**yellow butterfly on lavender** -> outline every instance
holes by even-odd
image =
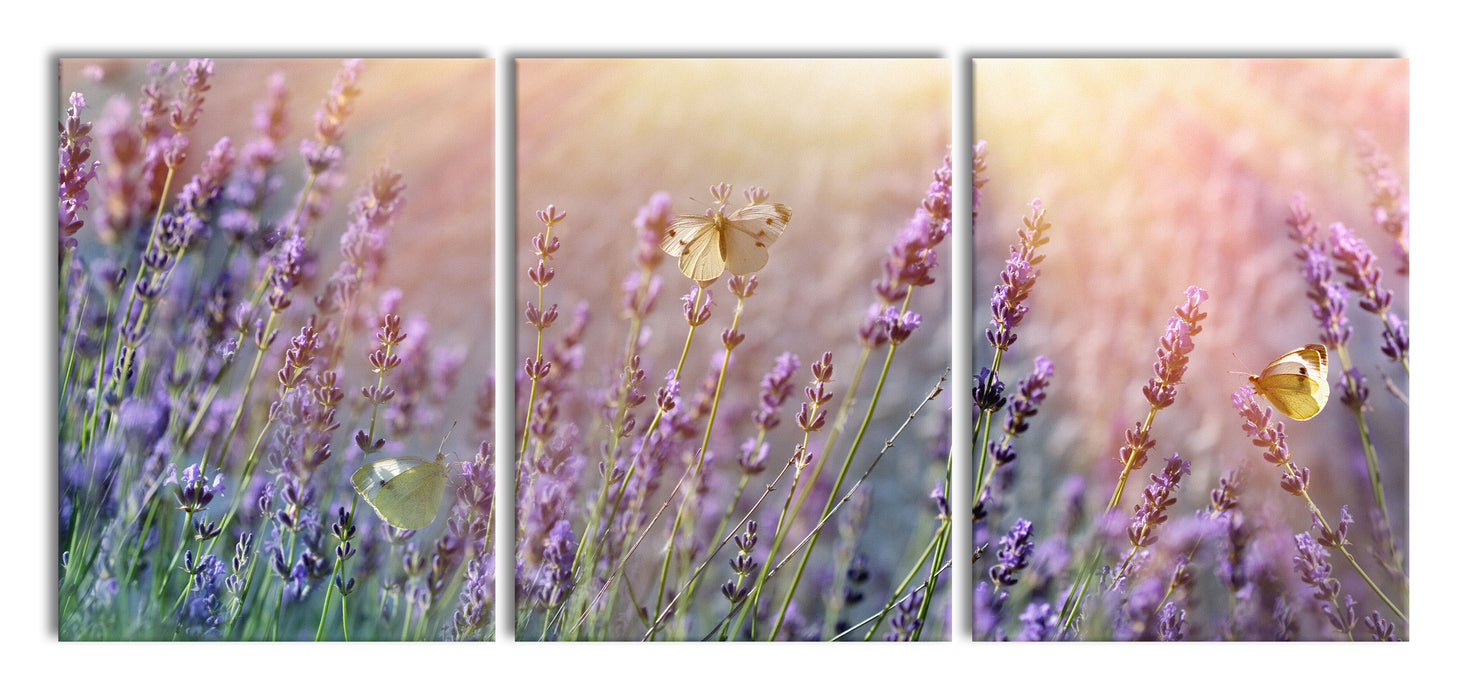
[[[661,240],[661,248],[668,254],[678,256],[680,270],[691,279],[701,282],[717,279],[727,268],[734,275],[747,275],[762,269],[768,261],[768,248],[782,235],[792,216],[791,209],[783,204],[763,202],[767,195],[761,188],[751,188],[744,191],[751,203],[726,215],[731,185],[722,183],[709,189],[716,205],[701,215],[681,215],[676,218]]]
[[[1248,380],[1256,390],[1285,415],[1296,420],[1307,420],[1318,414],[1325,406],[1329,400],[1328,358],[1326,347],[1317,343],[1311,343],[1286,353],[1270,363],[1257,375],[1249,375]]]

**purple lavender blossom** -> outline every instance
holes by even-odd
[[[1340,391],[1341,401],[1354,412],[1360,412],[1365,406],[1369,394],[1365,377],[1358,368],[1354,367],[1344,371],[1338,381]]]
[[[1006,350],[1018,339],[1015,331],[1030,308],[1024,303],[1028,298],[1039,275],[1037,266],[1045,257],[1037,253],[1039,247],[1050,241],[1043,233],[1051,226],[1045,220],[1045,211],[1039,199],[1031,202],[1031,213],[1024,218],[1024,226],[1017,230],[1020,241],[1018,246],[1010,245],[1010,256],[1001,275],[1001,283],[996,286],[990,302],[992,317],[990,326],[985,333],[990,344],[999,352]]]
[[[1244,385],[1233,393],[1233,404],[1244,419],[1243,429],[1256,446],[1265,448],[1264,458],[1267,463],[1282,468],[1281,487],[1293,495],[1301,495],[1309,488],[1309,469],[1293,463],[1286,441],[1286,435],[1281,423],[1270,424],[1272,413],[1270,408],[1261,408],[1254,399],[1255,393],[1252,387]]]
[[[907,296],[911,287],[931,285],[935,280],[930,273],[938,265],[935,249],[950,233],[952,224],[952,160],[945,156],[942,166],[937,170],[921,205],[888,248],[888,254],[882,263],[882,276],[873,286],[884,306],[900,305]]]
[[[1296,252],[1297,259],[1301,260],[1301,272],[1307,284],[1307,296],[1312,302],[1311,313],[1322,328],[1321,341],[1330,348],[1339,350],[1352,335],[1352,327],[1346,316],[1346,293],[1344,285],[1333,281],[1331,264],[1312,214],[1305,204],[1303,195],[1297,193],[1291,201],[1291,216],[1285,221],[1291,228],[1288,236],[1299,243],[1301,249]]]
[[[1186,621],[1187,615],[1186,610],[1180,607],[1174,602],[1168,601],[1158,615],[1158,640],[1163,641],[1183,641],[1186,635],[1187,627]]]
[[[650,273],[661,263],[666,256],[661,249],[660,244],[664,234],[672,224],[671,198],[667,192],[660,191],[653,194],[645,205],[639,208],[632,224],[637,232],[637,246],[634,257],[640,269]],[[648,304],[655,293],[649,292]]]
[[[1054,365],[1046,356],[1039,356],[1034,361],[1034,370],[1017,384],[1015,394],[1009,399],[1009,409],[1003,428],[1006,434],[1017,436],[1028,430],[1028,420],[1038,413],[1040,404],[1046,397],[1045,391],[1054,372]],[[1002,382],[998,389],[1002,393],[1003,387]]]
[[[179,74],[182,88],[169,108],[169,124],[177,131],[181,133],[189,131],[195,126],[201,113],[204,100],[204,93],[210,89],[209,81],[212,76],[214,68],[213,60],[207,59],[190,59],[187,65]]]
[[[1342,594],[1339,581],[1331,577],[1332,568],[1328,561],[1329,555],[1325,548],[1310,537],[1308,533],[1299,533],[1294,539],[1298,554],[1294,559],[1295,568],[1304,583],[1312,589],[1312,597],[1317,601],[1319,609],[1331,626],[1348,636],[1355,623],[1354,602],[1349,594]]]
[[[1394,313],[1389,313],[1387,317],[1387,326],[1383,333],[1384,343],[1380,348],[1386,356],[1394,361],[1405,362],[1409,351],[1409,340],[1407,328],[1407,322],[1402,320]]]
[[[996,641],[1003,641],[1007,639],[1003,627],[1009,593],[1007,588],[997,586],[986,580],[975,582],[972,607],[974,639],[979,640],[992,639]]]
[[[1207,291],[1192,285],[1185,292],[1186,300],[1184,304],[1175,308],[1175,315],[1169,318],[1166,331],[1159,341],[1158,361],[1153,365],[1155,376],[1142,391],[1154,409],[1161,409],[1171,405],[1175,399],[1177,391],[1176,386],[1181,383],[1187,367],[1188,355],[1194,347],[1192,337],[1201,332],[1201,321],[1208,315],[1200,310],[1201,304],[1209,298]]]
[[[1035,545],[1031,540],[1032,522],[1019,518],[1015,524],[1005,536],[1001,538],[997,564],[989,568],[989,577],[996,585],[1012,586],[1019,582],[1015,575],[1026,568]]]
[[[1059,616],[1048,603],[1032,602],[1026,606],[1025,611],[1018,617],[1023,626],[1016,638],[1017,641],[1040,641],[1053,639],[1059,628]]]
[[[1395,624],[1389,622],[1376,611],[1372,611],[1363,621],[1368,630],[1369,630],[1374,641],[1403,641],[1395,634]]]
[[[187,598],[177,614],[180,631],[186,636],[196,639],[218,639],[220,634],[221,615],[223,611],[221,591],[226,569],[222,561],[213,554],[206,555],[197,566],[192,563],[192,550],[186,550],[185,566],[192,571],[190,591]]]
[[[975,410],[991,412],[1004,405],[1004,383],[998,379],[997,374],[986,367],[980,369],[978,374],[974,375],[973,401]]]
[[[822,406],[833,398],[833,394],[826,389],[832,380],[834,369],[832,358],[832,353],[827,351],[819,361],[810,365],[814,377],[812,381],[805,389],[806,402],[802,402],[800,411],[797,416],[797,425],[802,431],[809,433],[821,430],[826,421],[827,411]]]
[[[354,317],[357,303],[361,290],[374,287],[380,278],[392,222],[406,199],[402,195],[406,187],[401,181],[401,174],[386,168],[378,168],[349,204],[350,222],[338,241],[342,259],[337,268],[327,280],[322,293],[314,299],[322,315],[340,315],[335,334],[347,333],[346,322]]]
[[[748,520],[744,531],[732,540],[738,548],[738,553],[728,561],[732,570],[739,580],[728,579],[721,587],[721,593],[730,604],[732,609],[744,602],[752,590],[752,585],[745,580],[757,573],[761,565],[753,555],[758,540],[757,531],[757,523],[753,520]]]
[[[786,352],[778,356],[773,367],[760,381],[761,389],[758,400],[758,406],[752,412],[751,417],[756,426],[766,431],[775,429],[780,423],[779,411],[794,389],[792,378],[799,365],[798,357],[792,353]]]
[[[1157,541],[1156,528],[1168,519],[1166,512],[1167,508],[1176,503],[1175,493],[1183,476],[1190,473],[1190,461],[1183,459],[1175,452],[1172,457],[1168,458],[1160,474],[1154,474],[1143,495],[1143,503],[1135,507],[1133,517],[1128,528],[1128,536],[1134,547],[1140,548],[1149,546]]]
[[[981,194],[982,187],[989,181],[983,174],[987,166],[987,153],[988,145],[985,140],[977,140],[973,148],[971,184],[972,188],[971,211],[971,231],[977,232],[977,213],[982,199]]]
[[[87,107],[84,96],[80,93],[72,93],[66,117],[60,124],[59,177],[59,225],[60,247],[63,251],[75,248],[76,242],[74,236],[83,226],[81,211],[87,209],[88,198],[87,186],[96,176],[100,161],[89,162],[92,124],[81,120],[81,111]]]
[[[858,339],[863,347],[872,350],[879,348],[888,341],[887,330],[887,324],[883,321],[886,307],[881,304],[871,304],[868,309],[863,321],[858,328]]]
[[[937,513],[937,519],[944,521],[948,521],[951,517],[949,502],[947,491],[942,481],[935,479],[935,488],[930,491],[928,495],[929,499],[934,502]]]
[[[544,566],[543,575],[537,595],[540,604],[548,608],[558,605],[570,591],[572,568],[576,551],[576,538],[570,522],[564,519],[557,522],[544,541],[542,554]]]
[[[906,311],[899,314],[896,307],[887,307],[883,315],[883,321],[888,340],[895,346],[899,345],[914,333],[921,322],[921,315],[911,311]]]
[[[695,327],[709,320],[712,313],[712,296],[704,296],[701,305],[696,307],[695,303],[699,298],[700,286],[695,284],[691,286],[689,292],[681,298],[684,317],[688,324]]]
[[[982,500],[987,501],[990,508],[1002,509],[1014,477],[1013,464],[1018,455],[1014,439],[1028,429],[1028,419],[1037,414],[1053,371],[1053,365],[1046,357],[1036,357],[1033,371],[1020,381],[1013,396],[1008,401],[1009,408],[1002,428],[1004,435],[988,442],[986,447],[991,466],[983,478]],[[994,387],[990,387],[990,396],[1002,397],[1003,383]],[[987,368],[981,368],[979,377],[992,378]],[[980,397],[975,387],[976,400]]]
[[[196,463],[186,468],[180,476],[174,467],[170,466],[171,471],[169,481],[177,485],[176,499],[181,509],[189,513],[196,513],[204,510],[215,497],[223,494],[222,473],[216,469],[212,482],[206,478],[202,466]]]
[[[911,641],[915,639],[922,626],[922,620],[918,613],[921,608],[924,598],[924,589],[920,587],[915,589],[905,597],[893,610],[893,617],[888,621],[891,629],[883,638],[884,641]]]
[[[1394,294],[1382,285],[1382,271],[1377,264],[1377,258],[1364,241],[1354,235],[1353,231],[1338,222],[1331,225],[1331,254],[1338,264],[1335,270],[1346,278],[1344,286],[1361,297],[1358,303],[1361,308],[1382,318],[1385,328],[1382,334],[1385,343],[1380,349],[1392,360],[1406,362],[1408,344],[1405,323],[1389,310]]]
[[[494,574],[494,556],[485,555],[477,558],[470,558],[465,567],[464,583],[460,592],[459,607],[455,610],[451,624],[451,638],[457,641],[471,641],[484,639],[486,629],[491,621],[493,612]]]
[[[1394,294],[1382,285],[1382,271],[1377,265],[1377,257],[1364,242],[1341,222],[1331,223],[1330,231],[1331,255],[1338,262],[1336,270],[1346,278],[1345,286],[1362,297],[1359,303],[1361,308],[1371,313],[1380,315],[1389,309]]]
[[[1409,205],[1400,180],[1386,155],[1365,130],[1357,130],[1358,152],[1362,161],[1362,171],[1372,195],[1371,207],[1372,217],[1376,224],[1393,239],[1395,252],[1401,263],[1398,272],[1405,276],[1409,274],[1410,233],[1408,218]]]

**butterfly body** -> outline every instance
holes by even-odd
[[[445,456],[441,453],[433,460],[410,456],[378,460],[362,466],[352,476],[353,486],[382,519],[395,526],[404,529],[420,529],[432,523],[437,517],[448,475]]]
[[[679,269],[692,280],[701,281],[717,279],[726,268],[734,275],[747,275],[762,269],[768,261],[768,248],[780,237],[792,216],[790,208],[782,204],[750,204],[729,215],[724,215],[724,206],[721,202],[719,207],[702,215],[679,215],[662,238],[661,248],[669,254],[679,256]]]
[[[1306,420],[1318,414],[1329,400],[1328,359],[1326,348],[1320,344],[1308,344],[1283,355],[1272,362],[1258,375],[1250,375],[1248,379],[1255,389],[1280,411],[1294,420]]]

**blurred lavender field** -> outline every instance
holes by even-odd
[[[554,205],[555,277],[544,289],[544,306],[558,304],[559,319],[544,332],[547,349],[574,329],[578,301],[588,302],[579,343],[570,356],[569,388],[557,394],[558,426],[575,426],[548,442],[574,452],[547,477],[522,462],[519,610],[519,638],[640,638],[653,626],[659,639],[703,638],[731,607],[717,585],[733,578],[727,562],[739,552],[733,540],[714,557],[700,585],[664,624],[650,620],[779,473],[803,434],[795,426],[813,363],[832,353],[831,424],[863,350],[856,335],[866,319],[889,246],[912,221],[927,225],[921,207],[950,142],[949,64],[941,60],[523,60],[517,61],[517,268],[527,271],[538,264],[533,237],[547,231],[541,215]],[[626,567],[632,591],[616,591],[610,608],[579,629],[577,618],[619,561],[608,555],[572,575],[548,548],[566,546],[564,538],[547,532],[563,519],[575,537],[570,546],[587,548],[588,513],[598,512],[599,466],[613,432],[600,406],[622,381],[630,321],[622,298],[625,279],[636,287],[639,271],[660,277],[661,291],[641,328],[646,344],[638,352],[646,397],[628,442],[659,420],[653,396],[678,363],[689,330],[678,301],[693,285],[657,247],[639,263],[637,217],[654,233],[676,214],[702,214],[710,205],[710,187],[732,184],[731,210],[746,203],[741,190],[758,186],[794,213],[740,315],[743,340],[732,355],[705,459],[705,479],[683,525],[671,576],[660,574],[678,498],[660,519],[652,518],[692,455],[669,458],[636,524],[656,526]],[[776,574],[754,614],[756,638],[830,638],[834,629],[879,611],[920,556],[939,522],[930,492],[944,479],[949,381],[940,399],[929,403],[860,489],[867,516],[842,524],[858,507],[843,507],[823,531],[787,610],[775,602],[791,585],[793,564]],[[943,242],[933,253],[935,283],[916,288],[907,309],[922,315],[920,328],[898,351],[842,491],[846,491],[944,372],[948,355],[948,245]],[[755,474],[739,498],[741,444],[757,432],[749,417],[761,400],[760,382],[783,353],[793,353],[792,396],[778,410],[763,473]],[[780,551],[782,557],[815,524],[877,381],[885,347],[870,359],[842,434]],[[736,307],[724,276],[707,288],[714,300],[711,320],[697,329],[680,377],[685,410],[725,354],[718,337]],[[793,468],[755,515],[759,535],[750,556],[765,565]],[[924,639],[947,637],[947,573],[931,602]],[[846,607],[841,600],[850,561],[857,553],[868,563],[856,584],[865,600]],[[531,388],[522,368],[517,383],[517,438],[524,431]],[[536,358],[537,329],[522,324],[516,340],[520,360]],[[542,309],[537,285],[520,278],[518,309]],[[881,638],[890,628],[884,621],[859,631]],[[810,443],[819,451],[833,428],[829,423]],[[745,639],[747,624],[727,636]],[[714,532],[728,510],[728,527]]]
[[[61,639],[124,640],[481,639],[492,635],[493,559],[489,551],[491,413],[484,399],[492,358],[493,62],[485,60],[211,60],[63,59],[60,67],[61,221],[59,296],[59,623]],[[348,477],[366,461],[433,451],[456,423],[447,443],[452,490],[435,523],[415,533],[391,528],[354,491]]]
[[[1018,456],[976,534],[975,547],[990,546],[975,572],[975,638],[1021,637],[1044,616],[1030,605],[1048,604],[1059,615],[1080,564],[1102,545],[1091,536],[1118,478],[1124,433],[1149,415],[1141,389],[1153,375],[1159,339],[1190,285],[1207,291],[1201,323],[1174,404],[1159,412],[1149,436],[1157,443],[1145,468],[1132,474],[1117,510],[1123,520],[1101,540],[1112,572],[1130,547],[1124,528],[1149,479],[1174,452],[1190,462],[1148,563],[1113,591],[1093,581],[1084,621],[1068,632],[1081,638],[1346,639],[1301,578],[1293,535],[1312,529],[1311,516],[1301,499],[1280,489],[1281,472],[1245,434],[1231,397],[1249,374],[1297,346],[1322,341],[1288,219],[1298,192],[1328,255],[1336,222],[1375,252],[1381,287],[1395,294],[1389,311],[1408,321],[1409,285],[1394,237],[1378,221],[1407,213],[1407,62],[1403,60],[1088,60],[980,59],[974,62],[974,136],[987,144],[986,172],[975,216],[975,368],[988,367],[995,355],[980,331],[991,323],[988,303],[1023,220],[1037,197],[1050,227],[1027,315],[998,373],[1011,392],[1039,355],[1055,365],[1046,396],[1028,431],[1014,441]],[[1343,306],[1354,331],[1347,352],[1370,391],[1363,419],[1376,454],[1399,565],[1375,520],[1376,503],[1355,415],[1342,401],[1342,357],[1330,350],[1331,403],[1308,423],[1282,419],[1295,463],[1311,470],[1308,494],[1335,529],[1342,504],[1351,508],[1350,549],[1365,571],[1401,607],[1406,601],[1409,382],[1404,364],[1382,354],[1384,320],[1360,308],[1352,291]],[[1034,523],[1032,556],[1008,602],[997,601],[989,572],[1005,534],[1022,518]],[[1353,639],[1370,638],[1364,619],[1377,610],[1406,638],[1406,627],[1337,552],[1330,560],[1342,589],[1332,605],[1355,600]],[[1190,580],[1170,595],[1187,617],[1182,629],[1162,629],[1152,608],[1171,582],[1176,558],[1191,551]],[[1210,493],[1229,470],[1239,470],[1238,507],[1201,525],[1195,513],[1208,510]],[[1392,175],[1399,179],[1399,200],[1376,199]]]

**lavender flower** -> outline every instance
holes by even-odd
[[[1175,316],[1169,318],[1166,331],[1159,341],[1158,360],[1154,365],[1155,376],[1142,391],[1155,410],[1171,406],[1176,396],[1176,385],[1180,384],[1187,367],[1187,357],[1193,348],[1192,337],[1201,332],[1201,320],[1208,316],[1200,308],[1202,303],[1208,299],[1208,292],[1195,286],[1190,286],[1185,294],[1187,298],[1184,304],[1175,308]]]
[[[906,311],[899,314],[895,307],[888,307],[883,313],[883,322],[885,326],[885,334],[894,347],[908,339],[921,323],[921,315],[911,311]]]
[[[1135,548],[1147,547],[1157,541],[1156,528],[1167,520],[1166,509],[1176,502],[1175,493],[1183,476],[1190,473],[1190,462],[1181,458],[1176,452],[1168,460],[1161,473],[1152,475],[1151,482],[1146,488],[1143,495],[1143,503],[1135,507],[1133,517],[1128,529],[1128,537]]]
[[[700,289],[699,285],[693,285],[687,294],[681,297],[684,318],[690,326],[697,327],[711,318],[712,297],[704,297],[701,305],[695,305],[700,295]]]
[[[1318,607],[1331,626],[1350,637],[1350,633],[1355,624],[1354,602],[1349,594],[1342,594],[1340,583],[1330,576],[1332,569],[1328,562],[1329,556],[1325,548],[1310,538],[1306,532],[1295,535],[1295,544],[1298,554],[1294,559],[1295,567],[1304,583],[1313,589],[1312,596],[1318,603]]]
[[[738,549],[737,555],[729,560],[730,567],[737,577],[737,581],[732,579],[725,582],[721,587],[721,593],[725,599],[729,601],[732,610],[744,602],[752,590],[751,586],[745,583],[746,578],[753,576],[759,569],[760,563],[753,555],[755,546],[758,540],[756,521],[748,520],[744,532],[734,538],[734,542]]]
[[[1300,244],[1300,249],[1295,255],[1301,262],[1301,272],[1308,286],[1307,296],[1312,302],[1312,314],[1322,328],[1321,341],[1329,347],[1340,351],[1352,334],[1352,327],[1346,316],[1346,293],[1343,285],[1333,281],[1331,265],[1311,212],[1305,205],[1303,195],[1297,193],[1291,201],[1291,215],[1286,221],[1290,226],[1289,236]]]
[[[799,365],[798,357],[792,353],[786,352],[778,356],[772,369],[760,381],[761,390],[757,408],[753,410],[751,417],[757,427],[764,430],[772,430],[780,424],[779,410],[794,389],[792,378]]]
[[[894,614],[889,623],[891,630],[883,637],[884,641],[914,641],[922,626],[922,621],[918,614],[924,599],[924,589],[919,587],[904,597],[894,610]]]
[[[1368,630],[1369,630],[1374,641],[1403,641],[1395,634],[1395,625],[1387,621],[1376,611],[1372,611],[1363,621]]]
[[[1346,277],[1345,286],[1362,297],[1359,303],[1362,309],[1379,316],[1389,309],[1393,296],[1382,284],[1382,272],[1377,265],[1377,258],[1367,245],[1342,223],[1337,222],[1330,225],[1331,254],[1338,264],[1336,270]]]
[[[936,247],[951,233],[952,220],[952,160],[945,156],[942,166],[937,170],[921,205],[888,249],[888,254],[882,265],[882,276],[873,287],[884,306],[900,305],[907,296],[911,287],[931,285],[935,280],[930,273],[937,265]]]
[[[971,231],[977,232],[977,213],[982,199],[981,194],[982,187],[988,182],[988,178],[983,175],[987,167],[987,152],[988,146],[987,141],[981,139],[976,141],[973,147],[971,186],[972,186],[971,200],[972,210]]]
[[[827,412],[822,406],[834,397],[826,388],[832,380],[834,369],[831,352],[826,352],[818,362],[812,364],[811,368],[814,378],[805,390],[807,401],[801,403],[801,409],[797,416],[797,425],[802,431],[809,433],[818,431],[824,426]]]
[[[1309,469],[1302,466],[1295,465],[1287,445],[1283,425],[1278,423],[1270,425],[1272,411],[1268,408],[1261,408],[1254,398],[1254,390],[1248,386],[1241,386],[1233,395],[1233,404],[1244,419],[1243,429],[1256,446],[1265,448],[1264,457],[1266,462],[1285,469],[1280,483],[1283,489],[1294,495],[1301,495],[1309,486]]]
[[[81,120],[81,113],[87,106],[84,96],[79,93],[72,93],[65,120],[60,123],[59,186],[59,225],[60,245],[62,252],[76,247],[75,235],[84,224],[80,213],[87,208],[88,199],[87,186],[96,176],[100,161],[88,162],[91,156],[90,145],[92,124]]]
[[[1015,394],[1009,399],[1009,412],[1004,423],[1004,430],[1007,435],[1017,436],[1028,430],[1028,419],[1038,414],[1039,406],[1046,396],[1045,392],[1054,370],[1054,364],[1045,356],[1039,356],[1034,361],[1034,370],[1017,385]]]
[[[989,368],[980,368],[979,373],[974,376],[973,400],[975,409],[979,411],[992,412],[1004,405],[1004,392],[1005,386]]]
[[[177,475],[175,467],[170,480],[177,484],[176,498],[180,509],[191,514],[204,510],[215,497],[223,494],[222,473],[216,470],[212,483],[206,478],[200,465],[196,463],[187,467],[181,475]]]
[[[999,563],[989,569],[989,578],[998,586],[1012,586],[1019,582],[1015,575],[1027,567],[1029,558],[1034,549],[1034,544],[1031,540],[1032,522],[1019,518],[1008,533],[1000,540]]]
[[[1185,639],[1187,628],[1186,622],[1187,614],[1186,610],[1171,602],[1167,602],[1158,616],[1158,640],[1163,641],[1181,641]]]
[[[636,228],[638,244],[634,256],[639,268],[650,274],[666,257],[660,246],[661,240],[672,223],[671,198],[667,192],[660,191],[653,194],[645,205],[639,209],[632,225]],[[656,295],[655,291],[648,290],[645,301],[637,307],[648,306],[641,314],[645,315],[650,309],[651,298]]]
[[[540,604],[548,608],[558,605],[570,589],[572,569],[576,548],[576,540],[570,522],[564,519],[557,522],[548,535],[543,546],[542,560],[544,564],[544,571],[537,594]]]
[[[1031,213],[1024,218],[1024,226],[1017,231],[1020,241],[1018,246],[1010,245],[1010,256],[1001,275],[1001,283],[996,286],[990,302],[992,320],[985,334],[990,344],[1000,353],[1006,350],[1018,339],[1015,331],[1030,308],[1025,304],[1039,275],[1037,266],[1045,258],[1036,251],[1050,240],[1043,234],[1051,225],[1044,220],[1045,212],[1039,199],[1031,202]]]
[[[204,93],[210,89],[209,81],[212,76],[214,65],[211,59],[191,59],[179,75],[182,88],[169,108],[169,124],[177,131],[181,133],[189,131],[195,126],[201,113],[204,100]]]
[[[1383,332],[1384,343],[1380,348],[1387,357],[1394,361],[1405,363],[1408,355],[1409,347],[1409,341],[1407,327],[1407,322],[1402,320],[1394,313],[1388,313],[1386,323],[1387,327]]]
[[[1404,276],[1409,274],[1410,232],[1408,222],[1408,201],[1400,181],[1387,156],[1365,130],[1358,130],[1357,134],[1359,155],[1362,161],[1361,171],[1372,194],[1371,208],[1372,218],[1381,229],[1394,239],[1394,250],[1401,262],[1398,272]]]
[[[196,566],[192,561],[192,550],[186,550],[184,566],[192,571],[191,586],[187,599],[177,613],[180,631],[186,636],[196,639],[218,639],[220,634],[219,628],[223,611],[221,596],[225,567],[222,561],[214,555],[206,555]]]
[[[981,477],[981,481],[975,485],[984,492],[984,498],[997,508],[1003,506],[1004,494],[1008,492],[1014,475],[1013,463],[1018,455],[1013,441],[1028,429],[1028,419],[1037,414],[1053,371],[1053,365],[1048,358],[1042,356],[1035,359],[1033,371],[1020,381],[1013,396],[1008,401],[1009,409],[1002,427],[1003,437],[988,441],[987,448],[991,466]],[[1004,384],[989,388],[991,396],[1002,394]],[[980,376],[991,377],[987,368],[982,368]],[[976,399],[980,398],[976,387]]]
[[[1022,627],[1017,637],[1017,641],[1042,641],[1054,638],[1059,626],[1059,616],[1048,603],[1029,603],[1019,617]]]

